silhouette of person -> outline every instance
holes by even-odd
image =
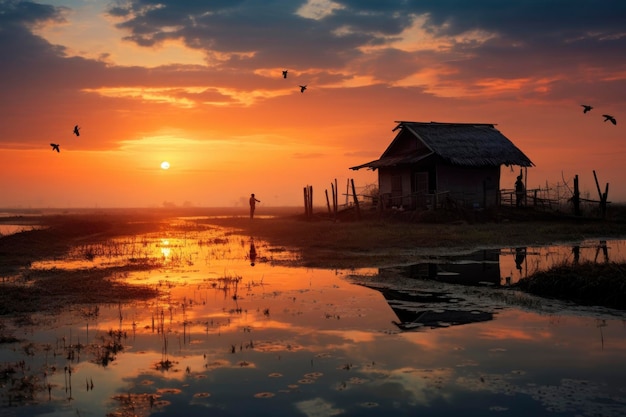
[[[521,273],[522,271],[522,265],[526,257],[526,248],[524,247],[518,247],[516,248],[515,249],[515,259],[516,269],[518,269]]]
[[[257,255],[253,237],[252,239],[251,237],[249,252],[250,265],[255,267],[255,263]]]
[[[525,187],[523,182],[521,173],[519,174],[515,183],[515,184],[516,206],[519,207],[523,205],[523,201],[525,196]]]
[[[573,246],[572,248],[572,252],[574,257],[573,262],[574,264],[578,264],[580,259],[580,246]]]
[[[250,199],[249,198],[250,212],[250,219],[253,219],[255,209],[257,201],[258,202],[260,202],[260,200],[256,199],[254,193],[252,193]]]

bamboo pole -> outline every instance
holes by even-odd
[[[333,182],[331,182],[331,196],[332,200],[333,216],[335,219],[336,220],[337,211],[336,206],[336,202],[335,195],[336,191],[335,190],[335,186]]]
[[[573,204],[574,208],[574,215],[577,216],[581,216],[580,203],[580,199],[579,184],[578,175],[575,175],[574,180],[574,193],[572,199]]]
[[[602,193],[600,188],[595,170],[593,170],[593,173],[597,189],[599,196],[600,214],[602,219],[604,219],[606,215],[606,207],[608,195],[608,184],[607,182],[605,192],[604,194]]]
[[[335,178],[335,193],[334,198],[335,200],[333,204],[334,204],[335,208],[335,219],[337,219],[337,212],[339,209],[339,187],[337,184],[337,178]]]
[[[325,194],[327,205],[329,215],[331,214],[331,210],[329,198],[328,191],[326,188],[325,193]]]
[[[305,218],[309,219],[309,211],[308,196],[308,192],[307,187],[304,187],[303,190],[304,202],[305,214]]]
[[[313,187],[311,186],[309,186],[309,215],[312,219],[313,213]]]
[[[352,188],[352,192],[355,206],[356,210],[357,218],[359,221],[361,218],[360,208],[359,204],[358,199],[355,188],[354,181],[353,179],[350,179],[351,184]]]

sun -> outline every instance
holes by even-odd
[[[170,167],[170,163],[167,161],[162,161],[160,167],[164,170],[168,170]]]

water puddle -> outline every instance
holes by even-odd
[[[433,415],[448,416],[504,413],[508,416],[547,415],[569,416],[588,415],[619,416],[626,407],[626,384],[620,370],[626,368],[626,313],[614,310],[574,306],[514,293],[508,284],[562,259],[623,260],[624,241],[582,242],[578,246],[492,250],[396,268],[349,270],[327,270],[285,267],[280,261],[297,258],[297,254],[250,236],[240,236],[230,230],[213,227],[199,228],[181,218],[164,232],[75,247],[66,259],[51,259],[32,264],[31,271],[87,273],[94,269],[133,264],[149,265],[144,269],[130,269],[115,278],[124,282],[159,289],[159,296],[141,301],[67,305],[61,310],[0,318],[0,399],[5,415],[56,416],[117,415],[121,416],[236,415]]]

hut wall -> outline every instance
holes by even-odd
[[[500,167],[463,167],[440,164],[437,168],[437,191],[440,192],[448,191],[450,198],[459,204],[465,207],[476,208],[484,208],[494,206],[498,204],[498,194],[500,178]]]
[[[381,196],[383,204],[385,208],[398,207],[402,206],[404,209],[412,208],[411,187],[411,171],[409,167],[398,167],[380,168],[378,171],[379,192]]]

